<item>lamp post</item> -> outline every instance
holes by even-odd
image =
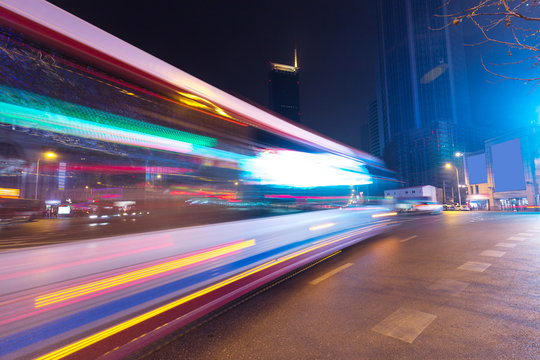
[[[458,169],[456,165],[456,171],[458,178],[458,196],[460,204],[461,206],[461,186],[466,187],[466,185],[460,185],[459,182],[459,178]],[[462,163],[461,163],[464,167],[464,157],[465,153],[458,151],[456,152],[455,153],[455,157],[460,158],[461,158]]]
[[[452,166],[452,164],[448,163],[446,163],[445,166],[445,168],[449,169],[453,167],[455,169],[456,173],[457,188],[458,194],[459,204],[461,207],[461,200],[460,189],[459,178],[459,174],[458,170],[456,166]]]
[[[39,165],[40,161],[42,158],[41,154],[37,161],[36,168],[35,195],[35,199],[37,200],[38,189],[39,175]],[[53,152],[47,152],[43,154],[45,160],[46,159],[55,159],[57,156],[57,154]]]

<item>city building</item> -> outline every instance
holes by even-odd
[[[408,187],[404,188],[392,189],[385,190],[384,194],[386,198],[392,198],[398,200],[402,200],[406,199],[415,200],[441,201],[442,197],[442,189],[429,185],[423,185],[425,186]]]
[[[370,136],[378,139],[380,151],[389,167],[397,172],[408,187],[430,184],[440,187],[452,181],[453,173],[444,170],[444,164],[454,160],[455,151],[477,151],[483,144],[476,138],[486,133],[472,130],[465,57],[461,27],[444,27],[446,19],[436,16],[449,11],[446,0],[378,0],[379,60],[377,111],[379,118],[375,123],[380,136]]]
[[[378,157],[382,157],[381,144],[384,144],[384,139],[380,139],[383,133],[380,129],[382,125],[380,122],[381,117],[379,116],[378,103],[376,99],[369,104],[368,111],[369,118],[368,119],[369,148],[369,152],[373,155]]]
[[[465,167],[465,183],[468,192],[467,200],[473,208],[488,210],[511,210],[538,209],[540,202],[540,127],[532,126],[485,141],[484,150],[472,153],[467,153],[463,156]]]
[[[300,123],[300,106],[299,87],[300,83],[299,78],[299,69],[297,59],[296,49],[295,48],[294,57],[294,66],[275,63],[270,62],[269,81],[269,109],[274,112],[280,114],[289,119]]]

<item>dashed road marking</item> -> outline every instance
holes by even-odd
[[[486,250],[479,254],[483,256],[497,257],[501,257],[505,255],[506,253],[506,252],[494,250]]]
[[[517,236],[525,236],[529,237],[535,235],[532,233],[518,233]]]
[[[415,310],[401,307],[371,329],[380,334],[398,339],[410,343],[412,343],[437,316],[435,315]]]
[[[487,263],[477,262],[473,262],[469,261],[458,267],[458,269],[471,271],[478,272],[483,272],[493,264]]]
[[[418,235],[415,235],[411,236],[407,238],[400,241],[401,242],[405,242],[418,237]]]
[[[469,283],[455,280],[451,279],[440,279],[428,288],[434,290],[442,291],[449,294],[453,295],[457,295],[461,292],[467,287],[468,287]]]
[[[353,265],[353,263],[347,263],[345,264],[340,266],[317,278],[311,281],[310,282],[311,285],[316,285],[321,282],[338,273]]]
[[[503,247],[508,248],[513,248],[518,244],[514,243],[510,243],[500,242],[501,243],[497,243],[495,246]]]
[[[511,237],[510,237],[506,240],[519,241],[523,241],[527,238],[521,237],[513,236]]]

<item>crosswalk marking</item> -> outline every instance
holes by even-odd
[[[497,257],[501,257],[505,255],[506,253],[506,252],[494,250],[484,250],[480,255],[484,256]]]

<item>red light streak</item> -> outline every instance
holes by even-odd
[[[49,272],[61,269],[72,267],[79,266],[90,263],[131,255],[172,246],[174,245],[173,242],[170,242],[162,244],[153,246],[134,250],[121,253],[115,254],[94,258],[71,262],[58,265],[15,273],[0,276],[0,280],[5,280],[45,272]]]
[[[320,200],[329,199],[348,199],[351,197],[347,196],[302,196],[282,195],[265,195],[265,198],[269,198],[290,199],[322,199]]]
[[[168,174],[188,173],[193,171],[192,169],[175,167],[156,167],[134,166],[110,165],[80,164],[67,164],[66,171],[96,172],[103,173],[127,174],[138,173],[147,173],[167,175]],[[57,165],[45,165],[41,168],[45,171],[50,172],[57,171]]]
[[[236,198],[236,193],[232,192],[231,193],[223,192],[201,191],[185,191],[175,190],[168,193],[171,195],[180,195],[197,196],[201,196],[217,198],[225,200],[235,200]]]

